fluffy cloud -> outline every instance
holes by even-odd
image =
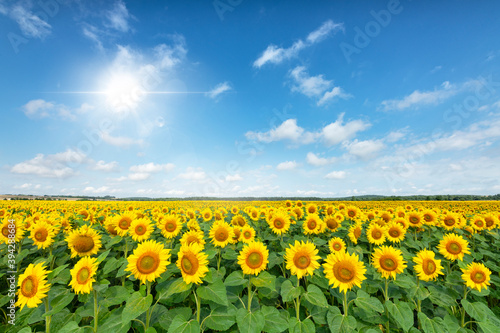
[[[323,40],[328,36],[333,33],[343,29],[343,23],[334,23],[331,19],[322,24],[319,28],[308,35],[306,41],[298,40],[293,45],[288,48],[283,48],[273,45],[269,45],[262,53],[259,58],[254,61],[253,66],[256,68],[260,68],[268,63],[277,64],[297,56],[300,51],[317,43]]]
[[[33,38],[37,38],[42,39],[51,34],[51,25],[32,12],[30,8],[30,2],[19,2],[11,8],[9,14],[11,18],[17,22],[21,30],[24,35]],[[7,14],[8,10],[6,7],[3,7],[3,13]]]
[[[296,161],[288,161],[280,163],[276,166],[276,169],[282,171],[287,170],[291,170],[296,169],[298,165]]]
[[[106,17],[108,21],[106,24],[109,27],[120,32],[126,33],[130,29],[128,21],[130,17],[130,15],[123,1],[116,1],[112,9],[106,12]]]
[[[177,177],[181,179],[192,181],[198,181],[196,182],[204,181],[207,177],[206,173],[204,172],[202,168],[198,168],[188,167],[185,172],[178,175]]]
[[[79,108],[73,109],[62,104],[57,104],[53,102],[49,102],[42,99],[37,99],[30,101],[21,107],[21,109],[25,114],[28,117],[32,119],[50,118],[73,121],[76,120],[78,115],[83,114],[95,108],[93,106],[86,103],[82,104]]]
[[[347,149],[350,154],[362,159],[366,159],[375,157],[379,151],[380,151],[385,147],[384,143],[380,140],[369,140],[361,141],[355,140],[352,142],[345,145]]]
[[[277,127],[267,132],[254,132],[250,131],[245,134],[248,139],[268,143],[275,141],[288,140],[297,143],[305,144],[310,143],[314,141],[314,134],[306,131],[302,128],[297,125],[297,119],[288,119],[281,124]]]
[[[175,167],[175,165],[171,163],[163,164],[158,164],[151,162],[150,163],[139,165],[135,165],[130,167],[130,171],[134,172],[135,173],[155,173],[163,171],[167,172],[172,171]]]
[[[315,154],[311,152],[309,152],[306,157],[306,160],[308,164],[315,166],[322,166],[334,163],[336,160],[336,158],[334,157],[328,158],[324,158],[320,157]]]
[[[343,119],[344,113],[342,113],[335,122],[328,125],[324,127],[321,131],[321,137],[326,146],[332,146],[340,143],[344,141],[352,139],[359,132],[368,129],[371,125],[361,120],[355,120],[348,122],[344,124]]]
[[[335,179],[339,180],[340,179],[344,179],[346,176],[347,175],[345,171],[333,171],[329,173],[324,177],[327,179]]]
[[[228,82],[224,82],[219,84],[210,91],[206,93],[206,96],[210,97],[208,98],[214,99],[221,94],[228,91],[232,90],[232,88]]]
[[[119,167],[118,162],[115,161],[107,163],[105,161],[101,160],[99,160],[90,168],[93,170],[107,172],[113,172],[118,171]]]

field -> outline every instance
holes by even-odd
[[[262,332],[497,332],[500,325],[499,285],[500,259],[500,204],[496,202],[389,201],[351,202],[253,201],[89,202],[1,201],[0,206],[1,229],[0,262],[0,306],[3,312],[0,327],[1,332]]]

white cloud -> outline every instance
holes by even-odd
[[[97,188],[90,186],[84,188],[83,192],[87,193],[98,194],[103,194],[114,193],[115,191],[111,189],[107,186],[102,186]]]
[[[176,177],[187,180],[192,181],[203,181],[205,180],[207,176],[205,172],[204,172],[202,168],[198,168],[188,167],[185,172],[180,174]]]
[[[389,133],[385,138],[385,141],[392,143],[399,141],[401,139],[406,136],[406,129],[401,130],[395,131]]]
[[[96,27],[92,25],[88,24],[82,28],[82,31],[83,35],[95,43],[96,46],[99,51],[103,51],[104,49],[103,44],[100,37],[103,33]]]
[[[168,172],[174,169],[175,165],[171,163],[163,164],[156,164],[152,162],[149,163],[140,165],[135,165],[130,167],[130,171],[137,173],[156,173],[162,171]]]
[[[16,164],[9,170],[13,173],[34,175],[49,178],[68,178],[77,174],[75,170],[68,165],[88,164],[93,161],[83,154],[73,150],[69,149],[64,152],[50,155],[37,154],[33,159]]]
[[[206,93],[206,97],[207,96],[210,98],[214,99],[219,95],[227,91],[232,90],[232,88],[228,82],[224,82],[219,84],[210,91]]]
[[[82,104],[78,109],[72,109],[62,104],[57,104],[53,102],[49,102],[42,99],[37,99],[30,101],[21,107],[26,116],[32,119],[51,118],[55,118],[65,120],[74,121],[77,119],[77,115],[87,112],[95,108],[91,105],[86,103]]]
[[[276,166],[276,169],[282,171],[287,170],[291,170],[296,169],[298,165],[296,161],[288,161],[280,163]]]
[[[29,8],[25,7],[18,3],[17,5],[13,6],[10,12],[10,17],[15,20],[18,24],[23,34],[29,37],[42,39],[51,34],[51,25],[32,12]]]
[[[270,44],[263,52],[258,59],[254,60],[253,67],[259,68],[268,63],[278,64],[285,60],[290,59],[297,56],[300,51],[317,43],[323,40],[333,32],[336,32],[343,29],[343,23],[335,23],[329,19],[321,25],[318,29],[309,34],[305,42],[301,40],[296,41],[293,45],[288,48],[283,48]]]
[[[365,122],[361,120],[355,120],[348,122],[344,125],[343,120],[344,113],[342,113],[335,122],[328,125],[324,127],[321,131],[321,136],[324,142],[328,146],[332,146],[353,138],[357,132],[365,130],[371,126],[370,124]]]
[[[346,176],[347,175],[345,171],[333,171],[329,173],[324,177],[327,179],[344,179]]]
[[[159,63],[158,66],[162,69],[170,69],[174,67],[180,63],[185,59],[187,52],[186,43],[185,38],[181,35],[176,34],[171,36],[173,43],[172,45],[160,44],[155,47],[154,50],[155,55]]]
[[[334,163],[336,160],[336,158],[334,157],[328,158],[324,158],[320,157],[315,154],[311,152],[309,152],[306,157],[306,160],[308,164],[315,166],[322,166]]]
[[[339,87],[333,87],[332,89],[333,81],[324,79],[323,75],[309,76],[304,66],[298,66],[289,72],[289,76],[293,79],[294,83],[291,88],[291,90],[301,93],[311,98],[319,98],[317,105],[323,105],[336,97],[344,99],[352,97],[351,95],[346,93]]]
[[[228,175],[225,177],[225,181],[230,182],[240,181],[244,179],[238,174],[233,174],[235,175]]]
[[[453,84],[448,81],[443,82],[440,87],[430,91],[425,91],[415,90],[410,94],[401,99],[394,99],[382,101],[379,109],[386,111],[396,110],[401,111],[410,108],[417,108],[421,106],[432,105],[437,105],[454,96],[461,92],[466,91],[477,90],[485,86],[488,83],[482,78],[476,79],[469,80],[459,85]]]
[[[108,133],[102,131],[101,136],[102,140],[107,143],[113,146],[122,147],[129,147],[134,145],[143,146],[144,144],[144,140],[140,139],[134,139],[126,137],[113,136]]]
[[[375,155],[385,147],[384,143],[379,140],[368,140],[362,141],[354,140],[354,141],[345,145],[349,153],[362,159],[366,159],[375,157]]]
[[[142,172],[135,172],[137,173],[132,173],[128,175],[127,179],[134,181],[142,181],[150,178],[151,176],[151,174],[150,173]]]
[[[129,25],[128,20],[130,16],[125,4],[121,1],[116,1],[112,10],[107,11],[106,16],[108,20],[107,26],[108,26],[118,31],[123,32],[128,32],[130,28]]]
[[[335,122],[329,124],[315,132],[306,131],[301,127],[297,125],[297,119],[288,119],[278,126],[266,132],[256,132],[250,131],[245,134],[247,139],[267,143],[284,140],[288,140],[296,144],[309,144],[319,140],[323,141],[325,145],[330,146],[338,144],[342,142],[353,138],[357,132],[362,131],[370,127],[371,125],[361,120],[354,120],[344,124],[343,119],[344,113],[342,113]]]
[[[119,167],[118,162],[115,161],[107,163],[105,161],[101,160],[98,160],[91,168],[92,170],[108,172],[113,172],[118,171]]]

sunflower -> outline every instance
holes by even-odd
[[[246,223],[246,221],[244,217],[242,215],[238,214],[236,215],[234,215],[231,220],[231,223],[235,226],[243,227]]]
[[[372,263],[373,265],[383,277],[387,279],[391,277],[395,279],[398,273],[402,273],[407,264],[403,259],[401,250],[395,248],[391,246],[382,246],[376,249],[372,255]]]
[[[314,214],[308,214],[306,217],[304,222],[302,226],[303,230],[304,235],[313,234],[319,234],[321,231],[323,222],[319,217],[318,215],[313,213]]]
[[[358,207],[351,205],[347,207],[346,208],[345,213],[347,218],[348,218],[354,221],[361,213],[361,211]],[[340,209],[340,206],[339,207]]]
[[[8,244],[13,241],[11,240],[14,239],[16,243],[17,242],[18,242],[22,239],[25,232],[25,230],[20,222],[16,222],[19,220],[14,218],[14,222],[8,221],[10,220],[6,217],[0,225],[0,231],[1,229],[0,238],[0,244],[4,243]],[[14,238],[12,238],[12,231],[14,234]],[[14,224],[15,228],[12,226]]]
[[[51,245],[54,241],[55,234],[53,226],[45,220],[40,220],[31,227],[29,238],[33,240],[34,245],[37,245],[38,249],[42,248],[44,249]]]
[[[364,263],[360,261],[358,255],[345,252],[336,252],[328,255],[326,261],[323,265],[325,276],[329,281],[329,284],[336,288],[338,287],[340,292],[346,292],[354,287],[354,286],[361,287],[361,283],[367,278],[363,275],[367,272]]]
[[[204,247],[205,243],[204,234],[202,231],[198,230],[191,230],[184,233],[180,240],[181,246],[185,246],[189,245],[193,243],[196,243]]]
[[[435,252],[425,249],[418,252],[416,256],[413,260],[415,264],[414,269],[418,276],[419,280],[426,281],[435,280],[439,275],[443,275],[442,271],[441,260],[435,259]]]
[[[212,220],[213,214],[211,209],[207,208],[204,210],[203,210],[201,214],[204,221],[207,222],[211,220]]]
[[[320,264],[319,265],[318,261],[321,257],[317,255],[319,251],[318,251],[313,243],[309,242],[300,242],[296,240],[295,244],[286,249],[285,260],[286,258],[286,268],[290,270],[292,275],[297,275],[298,280],[299,279],[304,276],[309,275],[313,275],[315,269],[319,268]]]
[[[405,238],[406,230],[402,225],[398,223],[392,222],[386,228],[386,237],[390,242],[394,243],[398,243],[402,241]]]
[[[422,212],[423,222],[424,224],[429,225],[435,225],[435,224],[437,221],[437,214],[433,211],[430,209],[426,209]]]
[[[386,239],[386,229],[385,227],[381,227],[379,224],[375,223],[371,223],[368,228],[367,231],[367,236],[369,243],[376,245],[380,245],[384,243]]]
[[[117,227],[113,219],[111,218],[109,218],[104,221],[104,227],[110,235],[114,236],[118,235],[117,228]]]
[[[239,254],[238,259],[238,264],[242,267],[243,274],[250,275],[258,275],[261,271],[265,269],[268,263],[269,252],[266,246],[261,242],[256,241],[252,241],[243,247]]]
[[[462,269],[463,275],[462,273],[462,278],[467,286],[472,289],[476,289],[480,292],[482,288],[487,289],[490,284],[490,279],[491,271],[481,263],[470,263],[466,269]]]
[[[196,219],[192,219],[187,222],[186,225],[189,230],[201,231],[199,224]],[[179,220],[181,223],[183,222],[179,219]]]
[[[393,223],[398,224],[405,230],[407,230],[409,226],[409,223],[407,219],[406,218],[398,217],[393,220]]]
[[[251,208],[248,214],[250,218],[254,221],[258,221],[259,217],[260,217],[260,213],[258,209],[254,208]]]
[[[76,294],[83,293],[90,293],[92,290],[92,283],[95,282],[95,275],[98,267],[98,263],[96,258],[92,258],[87,256],[80,259],[76,264],[72,270],[70,271],[72,278],[69,285],[72,287]]]
[[[215,246],[224,248],[228,244],[229,244],[234,236],[234,232],[232,227],[226,222],[216,221],[212,226],[210,230],[209,234],[211,241]]]
[[[495,228],[498,224],[498,219],[495,215],[491,213],[488,213],[484,215],[483,216],[485,223],[485,227],[487,230],[491,230]]]
[[[144,284],[148,281],[152,282],[164,272],[166,271],[166,266],[170,264],[170,250],[164,248],[163,244],[157,242],[153,240],[148,240],[139,244],[132,254],[127,258],[128,264],[125,270],[132,272],[129,276],[133,274],[135,278],[139,279]]]
[[[323,221],[327,229],[333,232],[337,231],[341,226],[341,222],[340,222],[336,219],[334,215],[329,215],[325,217]],[[341,215],[340,213],[339,215]]]
[[[393,216],[389,211],[383,211],[379,213],[379,216],[385,223],[386,224],[390,222],[392,220]]]
[[[70,232],[66,238],[68,246],[71,250],[71,258],[78,256],[82,257],[97,254],[101,246],[101,237],[97,231],[87,225],[83,225],[83,226]]]
[[[198,284],[202,283],[201,279],[206,275],[209,270],[207,266],[208,264],[208,255],[202,252],[203,246],[195,242],[188,245],[181,246],[180,250],[178,254],[178,259],[176,265],[179,269],[181,271],[184,282],[187,284],[193,283]]]
[[[316,214],[318,210],[318,209],[316,205],[312,203],[308,204],[307,203],[305,210],[306,208],[306,213],[309,214]]]
[[[233,244],[237,244],[239,241],[241,237],[241,227],[237,226],[232,226],[234,235],[231,242],[229,243]]]
[[[162,220],[157,223],[157,227],[161,230],[163,236],[169,239],[175,238],[180,232],[182,228],[182,223],[180,218],[176,215],[173,214],[169,214],[164,216]]]
[[[47,296],[50,286],[47,282],[47,276],[50,271],[48,271],[43,267],[44,263],[40,263],[35,265],[29,264],[24,273],[19,276],[18,283],[19,289],[17,293],[18,297],[16,304],[22,310],[26,304],[29,308],[36,308],[42,301],[40,300]]]
[[[135,214],[131,212],[126,212],[116,216],[113,218],[114,224],[115,222],[116,230],[118,235],[123,236],[127,235],[130,226],[132,222],[136,217],[136,214]]]
[[[286,212],[282,211],[276,211],[270,219],[268,223],[272,231],[276,234],[281,235],[289,230],[291,222],[289,216]]]
[[[463,260],[464,254],[470,254],[470,250],[468,248],[468,243],[463,237],[456,234],[451,233],[451,234],[444,235],[437,248],[439,251],[446,259],[454,261],[454,260],[458,259],[461,261]]]
[[[349,229],[348,235],[351,241],[355,244],[357,244],[358,239],[361,237],[362,231],[362,224],[360,223],[354,223]]]
[[[441,226],[447,230],[447,231],[451,231],[455,228],[460,228],[460,220],[457,214],[451,213],[447,213],[443,215],[442,215],[440,219]]]
[[[329,240],[328,244],[330,252],[332,253],[345,251],[346,249],[346,245],[344,241],[340,238],[338,237],[334,237]]]
[[[411,212],[407,214],[406,218],[408,222],[410,227],[420,228],[423,224],[423,219],[422,214],[421,214],[418,212]]]
[[[470,223],[472,227],[473,228],[477,231],[480,231],[486,228],[486,223],[483,217],[481,216],[475,216],[471,221]]]
[[[292,213],[295,215],[296,219],[297,220],[301,220],[303,218],[304,214],[303,209],[299,207],[295,207],[292,209]]]
[[[138,218],[140,219],[135,219],[131,224],[129,229],[129,233],[134,241],[141,242],[148,239],[153,231],[154,231],[154,228],[152,224],[149,219],[145,218]]]
[[[241,234],[240,238],[242,242],[247,243],[253,242],[255,237],[256,232],[255,231],[253,228],[248,225],[245,225],[241,230]]]

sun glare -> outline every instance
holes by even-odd
[[[138,104],[144,97],[144,90],[135,76],[130,73],[117,73],[110,76],[104,91],[108,105],[118,112],[125,112],[136,108]]]

